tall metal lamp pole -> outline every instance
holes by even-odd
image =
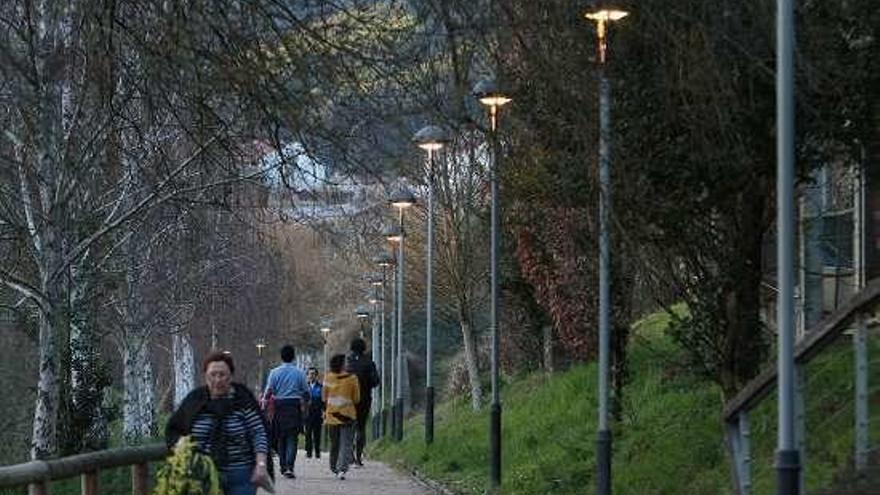
[[[611,305],[611,262],[610,229],[609,221],[612,207],[610,99],[610,85],[606,74],[607,48],[607,28],[609,23],[626,17],[629,13],[619,10],[602,9],[584,14],[586,18],[595,22],[598,39],[599,72],[599,160],[600,204],[599,233],[599,368],[598,387],[599,403],[597,437],[597,495],[611,495],[611,473],[612,435],[608,423],[609,395],[609,374],[611,327],[610,315]]]
[[[500,236],[498,171],[499,151],[499,142],[497,134],[499,109],[513,100],[498,89],[495,82],[491,80],[483,80],[475,86],[473,92],[482,105],[488,108],[490,120],[491,166],[490,171],[491,193],[491,290],[490,330],[492,337],[491,362],[491,377],[492,399],[490,410],[490,483],[493,488],[501,487],[501,424],[502,408],[500,398],[499,367],[499,260]]]
[[[434,215],[434,184],[435,180],[434,153],[442,149],[449,139],[445,132],[437,126],[426,126],[414,135],[413,140],[416,145],[427,152],[427,174],[428,184],[427,207],[426,285],[426,396],[425,419],[425,440],[427,444],[432,444],[434,435],[434,405],[432,336],[433,332],[433,257]]]

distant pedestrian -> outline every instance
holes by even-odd
[[[259,410],[256,399],[246,385],[232,382],[235,366],[230,353],[215,351],[206,356],[202,367],[205,377],[206,386],[199,387],[189,393],[169,420],[165,433],[167,445],[174,446],[182,436],[191,436],[199,452],[209,455],[219,471],[221,487],[225,495],[255,495],[257,485],[271,491],[270,467],[267,467],[268,445],[265,422]]]
[[[326,406],[324,420],[329,430],[330,442],[330,468],[340,479],[344,479],[353,456],[352,447],[353,436],[357,417],[356,406],[360,399],[360,388],[356,376],[344,371],[345,355],[337,354],[330,359],[330,370],[326,375],[323,387],[323,396]]]
[[[303,419],[308,403],[310,395],[304,372],[293,363],[295,356],[295,348],[291,345],[284,345],[280,351],[282,364],[272,369],[269,375],[264,395],[271,393],[274,397],[275,410],[274,414],[273,431],[275,435],[275,443],[282,475],[288,478],[295,478],[294,470],[297,451],[298,438],[303,426]]]
[[[310,399],[307,417],[305,421],[305,448],[307,458],[311,458],[314,453],[314,458],[320,458],[321,451],[320,447],[322,424],[323,426],[324,403],[322,395],[323,387],[318,375],[318,370],[314,367],[310,367],[307,372],[308,384],[310,392]]]
[[[366,443],[366,428],[369,418],[372,401],[372,389],[379,385],[380,379],[375,363],[365,355],[366,343],[363,338],[355,338],[350,345],[350,353],[347,360],[347,371],[357,376],[360,388],[360,395],[361,399],[356,406],[357,416],[357,424],[355,434],[355,442],[354,461],[358,466],[363,466],[363,453]]]

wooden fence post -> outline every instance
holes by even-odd
[[[132,495],[148,495],[148,463],[140,463],[132,465]]]
[[[28,487],[28,495],[50,495],[49,487],[49,483],[46,481],[41,481],[39,482],[30,484]]]
[[[96,470],[83,473],[81,476],[81,495],[98,495],[98,473]]]

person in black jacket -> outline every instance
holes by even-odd
[[[309,458],[313,457],[317,458],[321,458],[321,449],[320,444],[323,421],[324,408],[324,404],[322,396],[323,385],[319,379],[317,367],[309,367],[307,373],[307,378],[311,398],[309,402],[308,411],[305,422],[305,444],[306,456]]]
[[[369,417],[372,400],[372,389],[379,385],[380,379],[375,363],[365,355],[366,343],[362,338],[355,338],[350,345],[350,352],[348,356],[346,370],[357,376],[360,388],[360,400],[356,406],[357,418],[355,449],[355,464],[363,466],[362,456],[366,441],[366,427]]]
[[[170,418],[165,431],[166,443],[171,449],[182,436],[190,435],[199,451],[211,457],[220,473],[222,489],[226,495],[254,495],[258,486],[271,488],[272,484],[268,456],[268,440],[265,420],[251,391],[244,385],[231,381],[235,368],[233,359],[228,352],[214,351],[206,357],[202,366],[206,384],[191,391]]]

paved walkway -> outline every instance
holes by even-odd
[[[394,470],[384,463],[365,459],[365,467],[351,466],[345,480],[338,480],[329,469],[328,454],[324,454],[321,459],[305,458],[305,451],[299,450],[295,470],[296,479],[288,479],[280,476],[276,477],[276,495],[285,495],[303,494],[310,495],[334,495],[338,494],[353,495],[435,495],[435,493],[413,479]],[[264,491],[260,490],[257,495],[265,495]],[[280,472],[276,463],[276,473]]]

